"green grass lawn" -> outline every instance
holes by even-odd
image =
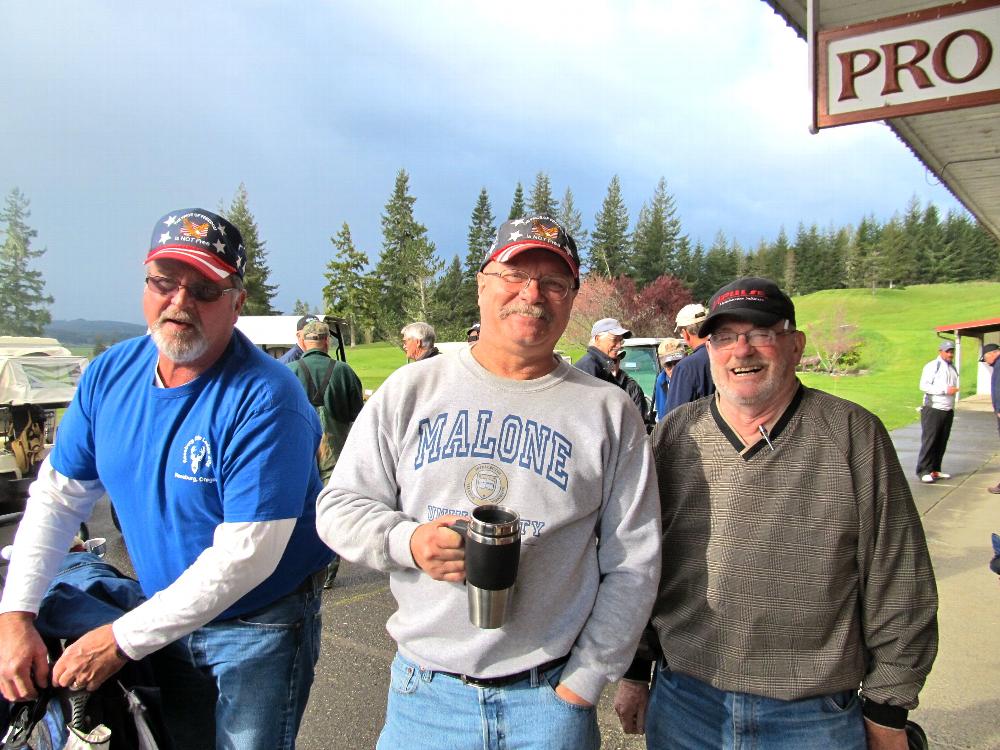
[[[860,366],[867,374],[835,377],[804,372],[800,377],[806,384],[859,403],[879,416],[890,430],[918,420],[916,408],[922,402],[918,384],[922,366],[936,355],[938,343],[934,328],[941,325],[1000,316],[1000,283],[971,282],[962,284],[915,286],[904,289],[878,289],[873,296],[871,289],[827,290],[795,299],[798,326],[804,327],[841,305],[846,311],[846,321],[856,326],[864,341]],[[405,357],[396,344],[378,343],[348,348],[348,360],[361,379],[364,388],[376,390],[393,370],[405,364]],[[978,349],[976,339],[962,340],[961,394],[970,396],[975,390]],[[582,346],[560,344],[560,350],[575,361],[586,351]],[[807,355],[812,354],[807,342]]]
[[[794,299],[798,325],[802,328],[840,304],[845,308],[848,322],[857,326],[864,342],[860,367],[868,372],[863,375],[835,377],[804,372],[801,378],[806,384],[856,402],[878,415],[890,430],[918,420],[916,409],[923,398],[918,386],[922,366],[936,356],[939,341],[934,331],[937,326],[1000,316],[1000,305],[994,295],[1000,300],[1000,284],[988,282],[970,283],[915,286],[904,289],[880,289],[873,295],[871,290],[828,290]],[[978,351],[977,339],[962,338],[961,396],[975,393]]]

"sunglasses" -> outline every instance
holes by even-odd
[[[198,302],[209,303],[218,301],[224,294],[238,291],[235,287],[224,288],[211,284],[183,284],[172,278],[161,276],[146,276],[145,282],[148,289],[162,296],[170,296],[176,293],[178,289],[183,288]]]

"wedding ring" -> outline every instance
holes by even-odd
[[[73,682],[70,686],[71,691],[72,690],[77,691],[84,689],[84,686],[83,686],[76,682]]]

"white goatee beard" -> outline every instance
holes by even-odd
[[[198,323],[187,313],[171,313],[167,311],[150,328],[152,338],[160,353],[172,362],[179,364],[188,364],[196,361],[208,351],[209,342],[202,332]],[[172,335],[165,334],[161,325],[168,320],[178,321],[192,325],[191,329]]]

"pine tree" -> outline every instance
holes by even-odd
[[[516,186],[508,218],[508,220],[514,220],[526,217],[524,198],[523,187],[519,181]]]
[[[931,283],[935,282],[934,273],[925,243],[925,233],[922,219],[923,213],[919,199],[914,194],[908,203],[902,219],[900,242],[893,248],[893,252],[889,260],[896,279],[902,284],[919,283]]]
[[[626,274],[630,268],[631,250],[628,233],[629,222],[627,209],[622,198],[619,178],[616,174],[611,180],[601,208],[595,217],[595,223],[589,251],[589,272],[612,278]]]
[[[364,271],[368,263],[367,255],[355,248],[348,223],[344,222],[336,237],[330,237],[336,254],[327,264],[325,276],[327,283],[322,292],[325,313],[348,320],[350,331],[350,346],[356,346],[359,332],[368,330],[371,326],[374,310],[377,304],[377,285],[374,279]]]
[[[456,255],[435,285],[433,311],[427,319],[435,328],[438,341],[464,341],[466,328],[478,319],[478,308],[473,316],[469,316],[466,306],[458,304],[458,300],[462,299],[466,293],[466,281],[460,259]]]
[[[676,209],[673,197],[667,193],[665,179],[661,177],[658,183],[651,202],[640,211],[633,237],[632,275],[638,285],[643,286],[663,274],[677,274],[678,270],[676,257],[681,230],[680,222],[676,215]]]
[[[245,184],[241,182],[228,209],[222,211],[223,216],[236,226],[242,237],[247,259],[243,281],[247,294],[247,299],[243,309],[243,315],[274,315],[280,313],[271,303],[277,292],[277,286],[269,283],[270,271],[267,261],[266,241],[260,239],[256,221],[248,206],[248,195]]]
[[[37,236],[37,231],[28,226],[27,221],[30,216],[30,201],[15,187],[7,196],[4,208],[0,214],[0,222],[3,226],[4,240],[0,250],[0,334],[19,336],[40,336],[51,319],[48,307],[54,300],[51,296],[44,294],[44,280],[40,272],[29,267],[31,260],[42,256],[46,250],[32,250],[30,241]]]
[[[588,232],[584,229],[581,214],[575,207],[574,198],[571,188],[567,187],[556,217],[565,230],[575,241],[578,251],[582,253],[587,244]]]
[[[548,216],[554,218],[558,215],[558,205],[552,196],[549,177],[545,172],[539,171],[536,177],[529,202],[528,211],[531,216]]]
[[[465,327],[478,320],[479,314],[477,299],[477,274],[487,251],[492,244],[497,230],[487,189],[482,187],[470,220],[462,287],[458,296],[451,298],[452,304],[461,308],[459,312],[462,318],[470,320]],[[439,283],[439,289],[443,288]]]
[[[292,311],[292,315],[301,316],[312,314],[315,312],[309,304],[309,303],[303,300],[296,298]]]
[[[870,287],[875,288],[880,279],[878,274],[880,263],[879,259],[881,227],[874,216],[864,216],[858,225],[847,258],[847,282],[850,287]]]
[[[414,311],[426,310],[429,302],[429,283],[434,279],[428,268],[418,266],[433,255],[433,246],[428,247],[426,228],[414,219],[413,209],[416,199],[409,194],[408,175],[403,168],[397,174],[392,195],[387,202],[381,218],[383,239],[382,250],[374,272],[380,286],[380,301],[375,318],[376,333],[382,340],[394,340],[403,324],[427,319],[423,317],[413,318]]]

